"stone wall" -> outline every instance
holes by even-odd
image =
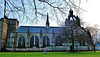
[[[43,34],[43,38],[45,35],[49,35],[48,36],[50,39],[50,46],[48,46],[44,47],[48,50],[46,51],[52,51],[52,49],[55,51],[69,51],[70,50],[70,46],[73,44],[69,43],[62,43],[62,46],[58,46],[52,45],[52,34]],[[21,50],[23,48],[18,48],[18,41],[21,36],[24,36],[25,40],[25,46],[26,48],[24,48],[26,52],[26,49],[28,46],[27,41],[28,43],[27,33],[17,33],[17,42],[16,40],[17,45],[16,43],[17,50]],[[89,46],[79,46],[79,44],[75,44],[74,49],[75,50],[89,50],[88,47]],[[40,34],[38,33],[30,33],[30,36],[29,41],[33,35],[38,37],[40,42]],[[29,49],[32,51],[40,51],[40,48],[36,48],[36,46],[33,47]],[[14,38],[12,38],[10,42],[10,47],[12,47],[12,43],[14,43]],[[12,35],[13,37],[15,36],[13,35]],[[13,34],[13,33],[12,32],[12,34]],[[77,46],[76,47],[76,45],[77,45]]]
[[[19,24],[19,23],[16,19],[16,30],[18,28]]]
[[[14,50],[19,51],[45,51],[43,50],[50,51],[70,51],[70,49],[71,51],[70,46],[47,46],[44,48],[36,48],[36,46],[35,46],[31,48],[17,48]],[[74,51],[79,51],[77,50],[82,51],[84,50],[85,51],[89,50],[88,47],[89,46],[74,46]],[[6,49],[12,51],[14,49],[12,48],[8,48]]]
[[[0,52],[1,50],[4,51],[6,50],[7,40],[7,38],[10,38],[11,31],[12,32],[16,29],[18,28],[19,22],[18,23],[17,19],[10,19],[8,18],[4,19],[6,18],[1,18],[0,21]],[[9,47],[9,44],[8,45]]]
[[[18,27],[19,23],[17,19],[9,19],[7,20],[8,24],[7,37],[7,47],[12,47],[12,44],[14,39],[10,40],[11,37],[12,39],[11,33],[15,31]],[[14,37],[14,36],[13,35],[13,37]]]
[[[3,23],[0,19],[0,50],[1,52],[1,47],[2,35],[2,23]]]
[[[2,21],[0,21],[0,38],[2,38]]]
[[[7,19],[4,19],[3,24],[2,35],[1,48],[4,49],[6,48],[6,42],[7,34],[8,24],[6,20]]]
[[[10,36],[11,32],[12,32],[16,29],[18,28],[19,22],[18,23],[17,19],[9,19],[7,20],[9,24],[8,25],[8,32],[7,36],[9,37],[6,38],[10,38]]]

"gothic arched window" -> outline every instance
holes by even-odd
[[[32,36],[30,40],[30,47],[34,46],[34,36]]]
[[[37,36],[34,37],[33,35],[30,40],[30,47],[37,46],[35,47],[39,47],[39,40]]]
[[[21,48],[25,48],[25,38],[24,37],[20,37],[18,41],[18,47]]]
[[[48,46],[50,46],[50,40],[48,36],[44,36],[43,41],[43,47]]]
[[[39,40],[37,36],[35,36],[35,43],[36,47],[39,47]]]
[[[61,36],[57,36],[55,39],[55,45],[61,46],[62,44],[62,37]]]

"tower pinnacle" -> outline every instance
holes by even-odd
[[[71,8],[69,12],[70,17],[73,17],[73,10]]]
[[[49,28],[49,23],[48,12],[47,14],[47,18],[46,23],[46,27]]]

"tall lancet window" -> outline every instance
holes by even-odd
[[[30,47],[37,46],[35,47],[39,47],[39,40],[37,36],[34,37],[33,35],[30,40]]]
[[[62,44],[62,37],[61,36],[57,36],[55,39],[55,45],[57,46],[61,46]]]
[[[24,37],[20,37],[18,41],[18,47],[21,48],[25,48],[25,38]]]
[[[50,40],[48,36],[44,36],[43,41],[43,47],[48,46],[50,46]]]
[[[30,40],[30,47],[33,47],[34,45],[34,36],[32,36]]]
[[[38,47],[39,47],[39,40],[37,36],[35,36],[35,46]]]

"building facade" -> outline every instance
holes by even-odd
[[[17,19],[11,19],[5,18],[1,18],[0,21],[0,51],[5,51],[6,49],[7,41],[8,37],[9,39],[10,37],[11,32],[14,32],[12,31],[18,28],[19,21],[18,23]]]
[[[6,50],[15,51],[45,51],[43,50],[52,51],[64,51],[68,50],[67,51],[71,50],[72,43],[69,39],[68,42],[63,42],[63,36],[61,36],[62,32],[62,27],[50,27],[49,19],[48,17],[48,13],[47,15],[46,26],[42,27],[44,26],[22,26],[18,27],[18,21],[12,21],[15,23],[10,23],[13,19],[8,21],[11,25],[6,24],[8,25],[6,25],[7,29],[5,29],[6,33],[8,34],[4,34],[7,36],[5,38],[7,39],[6,42],[7,40],[6,45]],[[80,25],[80,18],[79,20],[78,16],[73,15],[73,11],[71,9],[69,12],[68,19],[66,19],[65,24],[65,26],[63,26],[68,28],[65,30],[68,30],[69,26],[74,26],[74,25],[78,27],[78,28],[82,30],[79,32],[81,35],[81,32],[86,32],[85,29],[83,29]],[[91,49],[90,45],[86,44],[88,43],[84,41],[85,42],[74,41],[74,50],[91,50]],[[1,40],[0,42],[4,41],[1,39],[3,39],[2,37],[0,38]],[[0,35],[1,37],[3,33],[4,35],[3,31],[1,35],[0,33]],[[2,32],[4,29],[2,30],[1,30]],[[13,30],[12,28],[13,25]]]

